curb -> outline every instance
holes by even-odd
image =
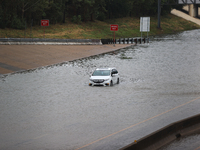
[[[101,40],[99,39],[50,39],[34,38],[0,38],[0,45],[102,45]]]
[[[121,149],[119,150],[155,150],[160,148],[169,144],[175,140],[185,136],[188,136],[194,134],[200,133],[200,114],[193,116],[171,124],[159,130],[155,131],[155,132],[144,137],[138,140],[136,140],[132,143],[128,145]]]

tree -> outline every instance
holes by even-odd
[[[65,18],[76,20],[73,22],[88,21],[94,21],[95,19],[102,20],[116,18],[124,17],[128,16],[144,16],[157,15],[157,0],[0,0],[0,28],[4,28],[7,27],[20,29],[24,28],[25,22],[28,24],[32,23],[33,19],[35,24],[39,25],[41,19],[49,19],[51,23],[60,23],[65,22]],[[172,8],[169,4],[168,6],[164,5],[166,6],[162,6],[162,14],[168,14]],[[167,0],[162,0],[163,2]]]

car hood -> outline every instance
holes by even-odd
[[[91,76],[90,79],[106,79],[110,78],[110,76]]]

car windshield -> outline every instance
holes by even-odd
[[[110,70],[95,70],[93,74],[91,75],[94,76],[109,76],[110,74]]]

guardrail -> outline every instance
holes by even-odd
[[[155,150],[160,148],[164,146],[181,137],[188,136],[195,133],[195,134],[200,133],[200,114],[199,114],[174,123],[173,123],[157,131],[138,140],[136,140],[132,143],[121,149],[119,150]]]
[[[149,43],[149,38],[121,38],[117,39],[113,40],[115,39],[101,39],[102,44],[131,44],[135,43],[136,44]]]
[[[0,46],[1,44],[4,45],[10,45],[15,44],[20,45],[27,44],[25,45],[30,44],[48,44],[65,45],[99,45],[101,44],[101,40],[99,39],[52,39],[36,38],[0,38]]]
[[[149,43],[149,38],[128,38],[112,39],[53,39],[35,38],[0,38],[0,45],[27,45],[36,44],[40,45],[44,44],[49,45],[47,44],[56,45],[92,45],[109,44],[131,44],[135,43],[136,44]]]

